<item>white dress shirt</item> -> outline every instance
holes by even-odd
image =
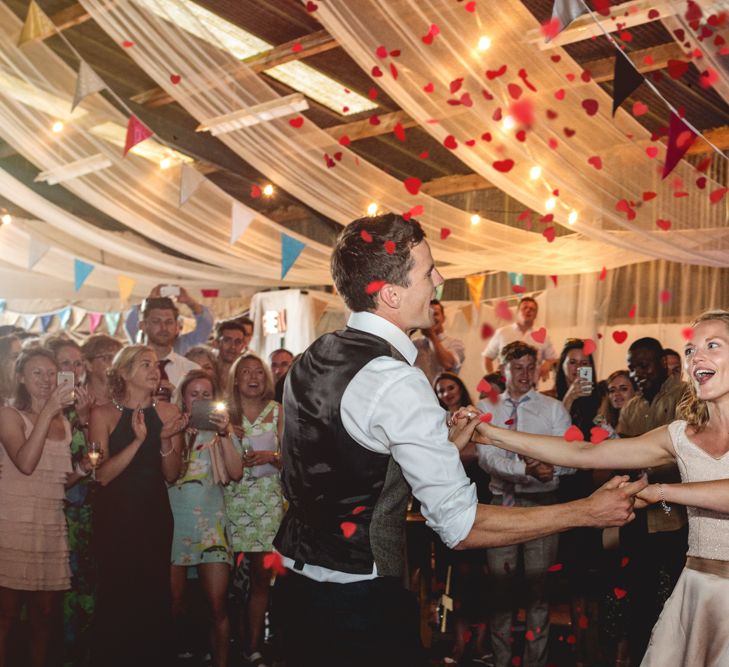
[[[162,359],[169,360],[170,363],[166,364],[165,369],[170,382],[177,387],[188,371],[201,368],[198,364],[175,352],[172,351]]]
[[[387,341],[401,353],[408,363],[385,356],[371,360],[351,380],[342,397],[340,411],[345,430],[359,445],[376,453],[391,455],[400,466],[413,494],[421,503],[421,510],[428,524],[449,548],[455,546],[469,534],[475,520],[477,501],[476,488],[465,474],[457,448],[448,439],[447,414],[440,406],[434,392],[422,371],[412,366],[417,355],[417,350],[407,335],[387,320],[370,312],[360,312],[350,315],[348,327],[376,335]],[[377,577],[376,567],[369,575],[345,573],[305,564],[303,570],[294,570],[317,581],[348,583]],[[294,569],[292,559],[283,557],[284,566]]]
[[[497,329],[482,352],[482,356],[492,359],[497,359],[503,347],[512,342],[521,341],[526,343],[537,349],[538,353],[537,362],[537,372],[542,362],[546,359],[556,359],[558,356],[549,337],[545,336],[544,342],[540,343],[531,336],[535,328],[531,328],[524,332],[522,332],[517,323],[515,322],[509,325]]]
[[[552,492],[557,488],[559,483],[558,476],[576,473],[574,468],[555,466],[553,479],[545,483],[525,473],[526,463],[517,456],[510,452],[492,445],[483,445],[477,444],[479,466],[491,474],[490,490],[495,495],[504,495],[512,484],[514,493],[519,494]],[[562,437],[572,423],[569,414],[560,401],[543,395],[532,389],[523,397],[530,399],[518,405],[517,411],[516,430],[528,433]],[[508,428],[507,421],[511,420],[513,408],[507,400],[511,397],[506,390],[495,404],[487,400],[480,401],[477,405],[480,410],[493,415],[492,424],[499,427]]]

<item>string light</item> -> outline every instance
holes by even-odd
[[[481,219],[480,215],[476,213],[475,213],[471,215],[470,219],[471,225],[477,225],[480,223]]]
[[[4,213],[0,218],[0,222],[4,225],[10,224],[12,221],[12,216],[8,213]]]
[[[64,123],[61,121],[55,121],[52,126],[52,129],[51,127],[53,133],[59,133],[63,131],[64,127]]]
[[[492,42],[490,37],[484,35],[479,38],[478,45],[478,50],[483,52],[488,50],[491,46]]]
[[[555,209],[556,205],[556,198],[552,197],[551,197],[546,200],[545,205],[546,210],[551,211]]]
[[[569,213],[568,220],[568,224],[573,225],[577,222],[578,218],[578,214],[577,211],[573,210]]]
[[[263,195],[267,197],[271,197],[274,193],[274,188],[272,184],[268,184],[266,185],[265,185],[262,191]]]
[[[168,169],[172,165],[172,161],[170,157],[165,157],[159,162],[160,169],[164,170]]]
[[[515,122],[512,116],[508,115],[503,118],[503,122],[502,126],[505,131],[509,131],[515,127]]]
[[[378,207],[377,203],[373,202],[368,205],[367,210],[367,215],[371,217],[376,215],[378,211]]]
[[[542,170],[540,166],[536,165],[530,169],[529,176],[531,180],[535,180],[539,179],[542,173]]]

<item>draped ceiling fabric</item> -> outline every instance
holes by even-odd
[[[464,10],[464,4],[434,0],[332,0],[319,4],[316,17],[365,71],[380,67],[384,74],[374,80],[436,139],[442,142],[451,134],[460,143],[455,153],[473,170],[516,199],[540,213],[546,213],[545,203],[555,189],[559,192],[555,220],[568,227],[568,214],[574,209],[579,218],[572,228],[587,236],[659,259],[725,267],[729,248],[725,203],[711,204],[708,193],[726,184],[709,181],[703,190],[694,183],[701,174],[685,161],[663,182],[659,172],[664,149],[630,114],[621,110],[611,118],[611,97],[587,76],[585,82],[580,66],[560,47],[544,52],[526,36],[540,25],[519,0],[478,3],[473,13]],[[535,120],[523,142],[517,137],[520,125],[508,130],[492,118],[513,113],[515,99],[532,105]],[[380,59],[375,51],[381,46],[402,51],[397,58]],[[617,209],[618,201],[634,202],[635,219]],[[493,167],[494,162],[512,159],[516,165],[506,174]],[[481,54],[476,48],[482,35],[491,37],[491,47]],[[533,166],[541,166],[542,177],[533,181],[529,176]],[[389,62],[395,63],[400,76],[395,78],[386,70]],[[658,229],[657,220],[670,220],[670,232]],[[430,40],[422,40],[434,24],[440,31]],[[657,146],[658,159],[650,159],[645,150]],[[460,78],[463,84],[453,95],[449,89]],[[487,130],[494,138],[489,142],[480,137]],[[685,9],[686,2],[676,2],[677,13]],[[477,139],[472,149],[463,144],[468,139]],[[598,157],[601,170],[587,161]],[[467,91],[471,104],[459,102]],[[668,109],[652,109],[668,118]],[[432,82],[433,93],[423,89]],[[483,90],[494,99],[487,102]],[[530,91],[527,80],[537,91]]]
[[[681,239],[682,251],[652,236],[641,245],[642,235],[634,230],[615,230],[606,235],[612,240],[620,239],[619,247],[583,238],[581,234],[560,235],[549,244],[539,231],[526,231],[484,219],[477,227],[470,224],[470,214],[421,193],[411,197],[401,182],[359,157],[307,119],[299,129],[291,126],[286,118],[258,124],[223,134],[218,137],[251,165],[307,205],[342,224],[362,216],[370,202],[377,202],[382,210],[405,212],[420,204],[424,210],[416,216],[423,223],[441,273],[449,279],[487,270],[514,270],[543,275],[582,273],[625,265],[655,256],[658,248],[674,259],[700,258],[686,250],[698,241]],[[225,50],[183,3],[160,0],[81,0],[81,4],[116,43],[135,42],[126,52],[164,90],[200,122],[234,112],[280,97],[263,79]],[[196,33],[207,36],[205,41],[178,27],[181,18],[196,25]],[[324,156],[342,153],[332,167],[327,167]],[[443,226],[452,232],[445,241],[439,238]],[[437,63],[445,72],[457,62]],[[369,2],[351,3],[356,9],[369,7]],[[181,77],[176,85],[169,80],[173,72]],[[488,126],[481,117],[479,134]],[[719,259],[701,256],[708,263]],[[450,53],[440,53],[441,58],[450,58]]]
[[[49,170],[99,153],[108,158],[113,166],[95,173],[65,181],[61,186],[138,233],[199,261],[198,272],[227,273],[230,279],[249,285],[291,284],[295,285],[326,284],[331,281],[328,266],[330,249],[286,229],[258,213],[242,238],[234,245],[229,245],[231,198],[208,181],[183,207],[179,208],[179,167],[161,170],[158,164],[131,153],[123,160],[121,148],[98,138],[93,131],[113,125],[125,132],[128,118],[98,94],[87,97],[71,115],[70,110],[76,83],[76,72],[65,64],[42,42],[29,43],[20,48],[15,45],[22,24],[4,3],[0,3],[0,136],[40,170]],[[281,231],[305,242],[306,247],[284,281],[280,280],[281,252]],[[54,135],[49,128],[59,118],[66,121],[66,130]],[[5,195],[14,202],[18,197],[11,191]]]

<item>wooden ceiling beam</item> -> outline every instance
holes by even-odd
[[[491,189],[497,187],[476,173],[462,175],[453,175],[436,178],[428,182],[424,183],[421,187],[421,191],[431,196],[435,197],[468,192],[486,189]]]
[[[86,22],[91,18],[90,14],[78,3],[74,3],[49,17],[59,31],[63,31]],[[55,31],[50,31],[39,35],[38,40],[44,40],[56,34]]]
[[[321,30],[298,39],[292,40],[243,61],[248,67],[259,73],[285,63],[299,60],[330,50],[338,46],[335,40],[324,30]],[[171,104],[175,100],[159,86],[135,95],[131,99],[135,102],[149,108],[157,108]],[[230,73],[233,78],[244,76],[248,74],[235,63],[230,69]],[[296,51],[292,50],[295,44],[300,44],[300,49]]]
[[[636,51],[628,54],[636,69],[642,73],[646,73],[666,68],[669,60],[677,60],[688,62],[692,59],[686,55],[681,46],[672,40],[671,42]],[[613,80],[614,76],[615,57],[601,59],[587,62],[582,65],[583,69],[590,72],[591,77],[597,84]]]
[[[379,136],[392,132],[395,126],[399,123],[405,128],[416,127],[418,123],[414,120],[403,111],[397,111],[378,116],[379,124],[372,124],[368,118],[333,126],[325,129],[330,136],[337,140],[341,139],[345,135],[352,141]]]
[[[729,125],[703,131],[703,136],[718,148],[723,151],[729,150]],[[705,141],[697,140],[687,151],[687,155],[696,155],[712,153],[713,149]]]

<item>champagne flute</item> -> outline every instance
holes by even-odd
[[[101,447],[100,443],[96,442],[89,442],[87,453],[92,469],[91,477],[95,482],[96,478],[96,469],[98,466],[102,453]]]

